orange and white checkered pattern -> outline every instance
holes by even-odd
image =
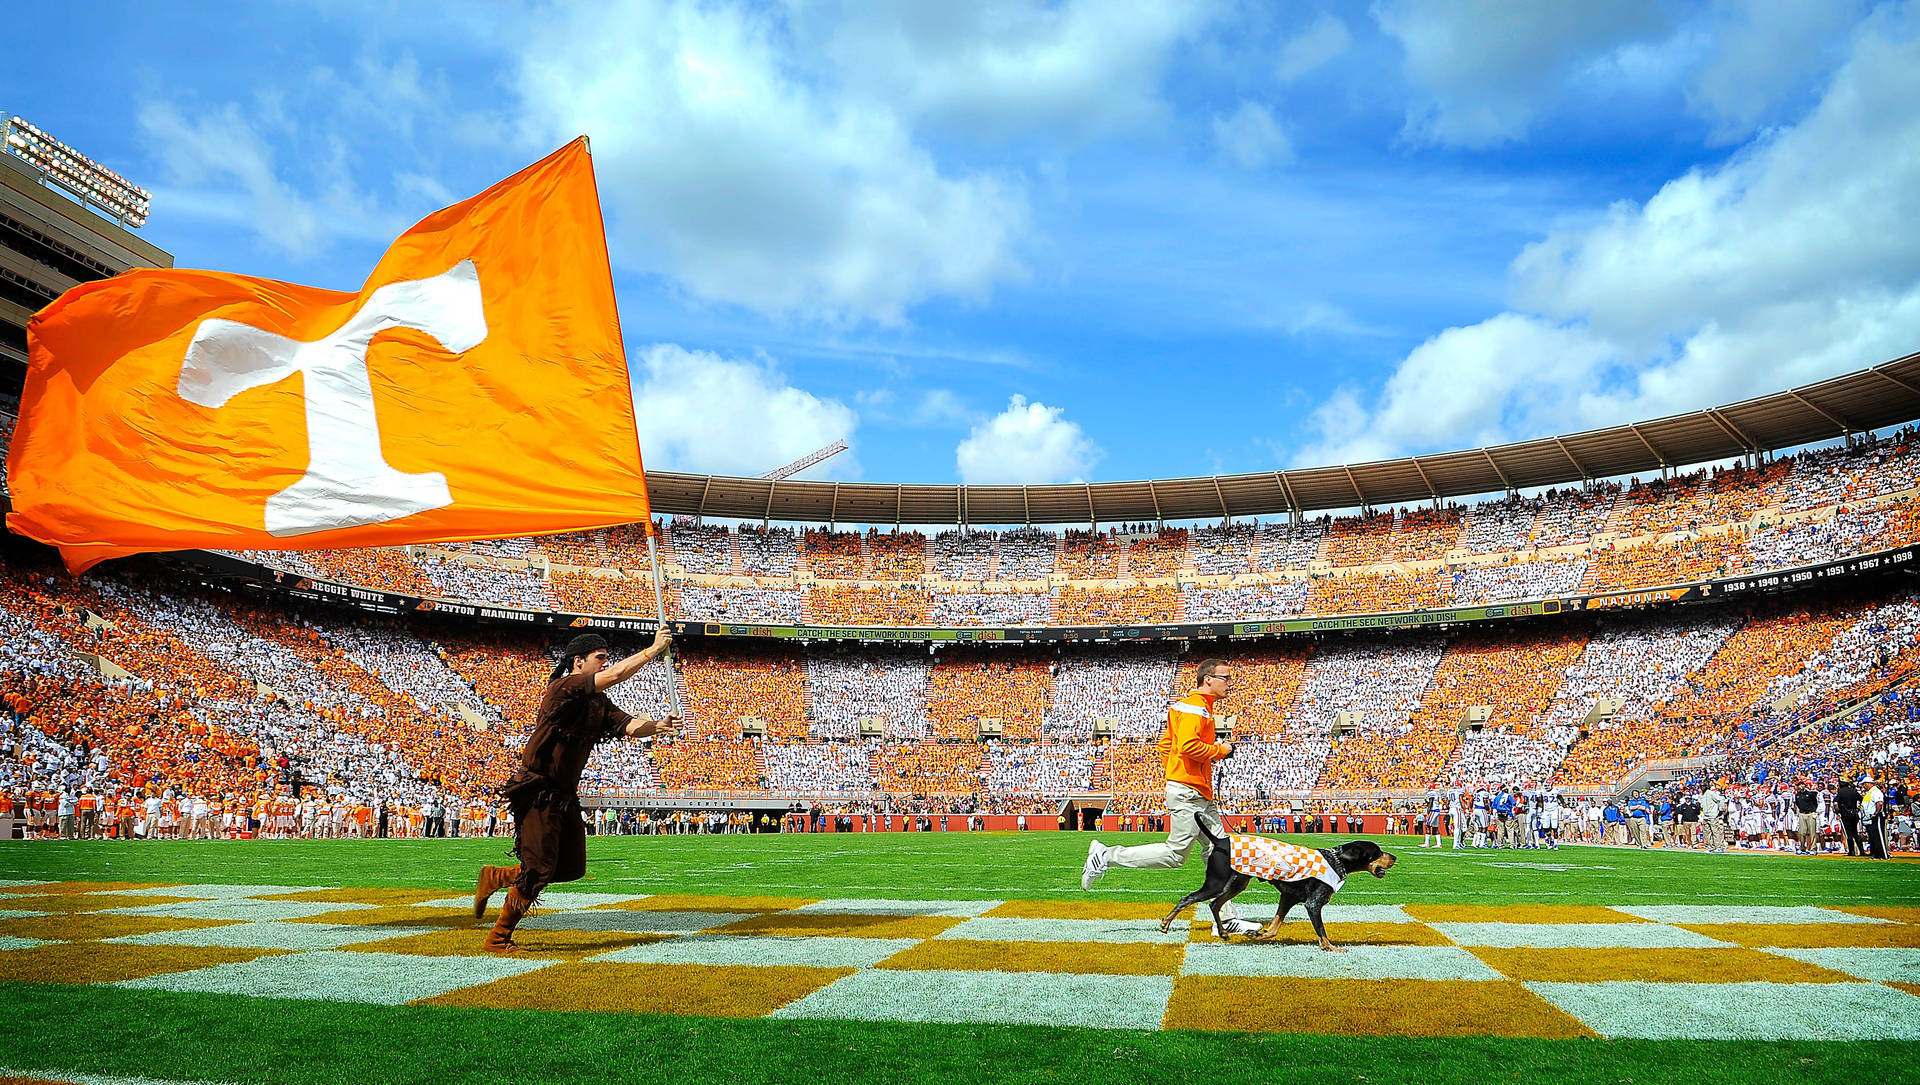
[[[1235,834],[1229,836],[1230,864],[1236,872],[1271,881],[1292,881],[1319,879],[1338,891],[1344,878],[1334,871],[1326,859],[1318,850],[1262,837]]]
[[[106,882],[0,883],[0,984],[93,984],[109,1002],[118,990],[366,1004],[368,1014],[405,1003],[515,1010],[615,1012],[643,1004],[677,1016],[1163,1029],[1347,1035],[1387,1003],[1399,1011],[1377,1032],[1414,1037],[1498,1036],[1768,1041],[1920,1040],[1920,906],[1832,907],[1754,903],[1633,905],[1342,904],[1327,918],[1331,936],[1351,953],[1322,954],[1309,924],[1289,922],[1266,950],[1221,942],[1200,916],[1186,929],[1160,930],[1165,902],[823,899],[550,891],[516,934],[526,953],[500,959],[482,948],[488,919],[472,920],[469,894],[441,897],[436,890]],[[1255,837],[1240,837],[1241,850],[1306,851]],[[107,1079],[41,1069],[31,1078],[85,1083]]]

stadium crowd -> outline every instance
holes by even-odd
[[[1920,597],[1897,594],[1745,612],[1711,608],[1672,619],[1610,614],[1586,629],[1537,635],[1520,630],[1345,638],[1240,651],[1233,727],[1244,754],[1223,767],[1221,790],[1241,804],[1312,788],[1417,787],[1442,779],[1608,783],[1650,757],[1731,751],[1748,774],[1795,771],[1838,742],[1868,758],[1863,729],[1889,710],[1780,735],[1768,714],[1819,704],[1907,671],[1920,629]],[[293,777],[344,805],[387,810],[389,833],[435,830],[437,806],[484,809],[488,784],[523,738],[548,655],[510,637],[418,633],[397,623],[303,617],[210,590],[108,578],[68,591],[55,574],[8,570],[9,787],[79,768],[83,790],[108,767],[128,766],[218,801],[290,790]],[[692,718],[686,737],[656,745],[607,744],[589,762],[588,783],[607,787],[779,790],[973,797],[984,804],[1090,788],[1098,778],[1116,794],[1139,793],[1159,768],[1153,748],[1167,699],[1190,679],[1191,660],[1166,647],[1085,647],[1053,655],[1004,649],[951,650],[931,659],[912,650],[703,647],[682,653],[678,678]],[[664,670],[621,691],[631,711],[664,714],[674,693]],[[44,682],[60,681],[63,702],[86,703],[95,714],[46,727]],[[76,651],[99,652],[135,676],[111,681],[77,663]],[[1479,703],[1494,711],[1479,730],[1460,735],[1462,712]],[[975,742],[983,718],[999,719],[1003,734],[983,747]],[[878,717],[883,736],[861,736],[859,721]],[[166,674],[185,688],[169,689],[140,674]],[[746,718],[760,719],[765,734],[743,734]],[[96,718],[139,724],[99,728]]]
[[[992,578],[997,538],[995,533],[962,529],[939,532],[931,542],[932,571],[947,580],[983,582]]]
[[[491,791],[524,739],[551,655],[537,635],[459,627],[448,621],[360,617],[209,584],[137,563],[75,581],[11,542],[0,572],[0,787],[10,808],[39,817],[37,830],[157,834],[449,835],[501,828]],[[1920,597],[1880,584],[1778,600],[1566,617],[1553,627],[1343,635],[1236,649],[1235,734],[1241,752],[1222,767],[1221,792],[1243,808],[1278,809],[1285,793],[1484,784],[1534,790],[1539,808],[1552,787],[1611,786],[1651,760],[1714,758],[1734,846],[1778,847],[1782,804],[1802,778],[1834,781],[1878,774],[1883,793],[1911,775],[1918,704],[1906,687],[1920,634]],[[1048,594],[817,585],[809,589],[674,582],[676,613],[770,623],[1080,622],[1120,624],[1296,613],[1348,613],[1676,583],[1728,571],[1773,568],[1916,540],[1913,508],[1884,501],[1914,487],[1920,464],[1905,432],[1887,440],[1680,477],[1443,508],[1188,530],[1131,524],[1096,532],[864,532],[666,523],[666,561],[695,575],[913,580],[928,572],[964,581],[1035,579],[1058,569],[1077,581]],[[1194,657],[1173,646],[1098,645],[941,651],[729,644],[706,640],[618,691],[623,708],[656,716],[684,703],[688,728],[672,741],[602,745],[587,766],[591,786],[898,796],[906,806],[1048,811],[1045,799],[1082,790],[1111,790],[1116,809],[1154,810],[1160,767],[1153,744]],[[539,541],[513,540],[421,551],[270,552],[245,555],[297,574],[519,605],[652,611],[644,528],[627,527]],[[1101,578],[1177,575],[1290,569],[1289,579],[1246,587],[1116,587]],[[1635,833],[1630,822],[1569,800],[1561,807],[1574,831]],[[1586,545],[1599,533],[1619,536],[1589,552],[1533,560],[1522,555],[1544,545]],[[1513,556],[1488,565],[1445,565],[1460,552]],[[1675,810],[1705,790],[1698,778],[1681,786]],[[1425,562],[1434,569],[1369,570],[1379,562]],[[1654,843],[1670,840],[1656,809],[1647,826]],[[1000,737],[979,742],[986,719],[999,720]],[[1337,572],[1293,580],[1319,561]]]
[[[735,572],[732,534],[723,526],[701,524],[690,518],[677,517],[670,521],[663,536],[670,544],[667,560],[680,565],[685,572],[713,575],[725,575]]]
[[[1340,615],[1506,602],[1571,594],[1628,591],[1782,568],[1920,541],[1912,493],[1920,466],[1907,429],[1880,440],[1813,449],[1753,466],[1710,468],[1684,475],[1504,497],[1469,506],[1363,511],[1358,515],[1187,528],[1129,524],[1097,530],[944,531],[930,540],[919,532],[710,525],[682,518],[659,524],[677,616],[791,622],[793,613],[834,624],[1122,624],[1304,614]],[[439,552],[446,549],[238,553],[270,568],[404,593],[436,595],[500,606],[651,615],[653,607],[644,525],[464,546],[465,560]],[[980,591],[848,592],[848,581],[910,582],[929,571],[963,584],[1032,582],[1058,570],[1071,583],[1026,596]],[[1250,588],[1186,584],[1141,592],[1134,579],[1283,571],[1312,578]],[[694,578],[760,577],[752,587]],[[822,580],[812,587],[791,578],[803,570]],[[1467,555],[1500,560],[1462,566]]]
[[[831,626],[854,625],[906,626],[926,625],[931,602],[928,592],[915,588],[870,588],[816,585],[806,596],[803,612],[810,624]]]
[[[1097,723],[1110,722],[1114,738],[1151,738],[1164,728],[1166,703],[1177,658],[1172,648],[1152,647],[1132,649],[1117,646],[1112,652],[1096,653],[1081,652],[1066,656],[1054,664],[1051,698],[1043,720],[1043,734],[1049,741],[1084,742],[1092,740]]]
[[[775,624],[799,624],[803,619],[804,594],[799,590],[756,587],[715,587],[688,582],[678,587],[678,605],[673,609],[676,615],[693,620]]]
[[[877,720],[886,738],[915,742],[929,737],[930,726],[925,714],[929,669],[926,653],[846,650],[837,653],[810,653],[805,662],[812,738],[849,740],[861,737],[858,729],[865,720]]]

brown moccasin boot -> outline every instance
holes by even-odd
[[[482,866],[478,880],[474,900],[474,916],[477,920],[482,917],[493,894],[517,880],[520,873],[520,867]]]
[[[524,951],[513,941],[512,934],[519,921],[525,916],[531,906],[521,895],[517,887],[511,887],[508,892],[496,922],[486,937],[483,947],[488,952],[498,954],[516,954]]]

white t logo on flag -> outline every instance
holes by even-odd
[[[298,372],[305,375],[304,399],[310,459],[304,476],[265,502],[264,529],[273,536],[284,537],[385,522],[453,503],[444,473],[403,473],[385,462],[367,363],[370,340],[381,331],[404,327],[429,334],[451,353],[463,353],[485,340],[487,333],[477,270],[467,259],[437,277],[382,285],[336,332],[313,342],[296,341],[244,323],[221,319],[202,320],[185,354],[177,389],[182,398],[203,407],[220,408],[241,392],[274,383]]]

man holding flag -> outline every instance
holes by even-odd
[[[30,364],[7,466],[13,531],[58,547],[74,574],[108,558],[149,551],[331,549],[527,536],[651,522],[634,409],[589,149],[585,136],[476,196],[428,216],[394,242],[357,292],[328,291],[222,272],[144,268],[72,288],[32,317],[28,328]],[[475,914],[500,887],[514,885],[488,948],[513,953],[512,928],[546,884],[584,874],[584,842],[575,788],[588,753],[603,738],[671,733],[679,714],[639,723],[610,703],[604,690],[670,650],[656,560],[652,562],[660,632],[651,648],[610,667],[604,639],[575,637],[550,680],[533,734],[505,791],[515,810],[520,867],[483,870]]]
[[[511,940],[514,929],[548,884],[576,880],[585,874],[585,830],[578,793],[579,779],[594,746],[602,740],[670,734],[680,721],[672,714],[661,720],[636,720],[612,703],[605,690],[629,678],[669,649],[671,637],[663,626],[650,647],[609,666],[608,642],[596,634],[583,634],[570,640],[550,677],[517,771],[501,790],[514,813],[516,867],[483,866],[474,897],[475,918],[481,917],[491,896],[504,886],[509,890],[496,924],[486,938],[485,949],[497,953],[517,953],[521,948]]]

